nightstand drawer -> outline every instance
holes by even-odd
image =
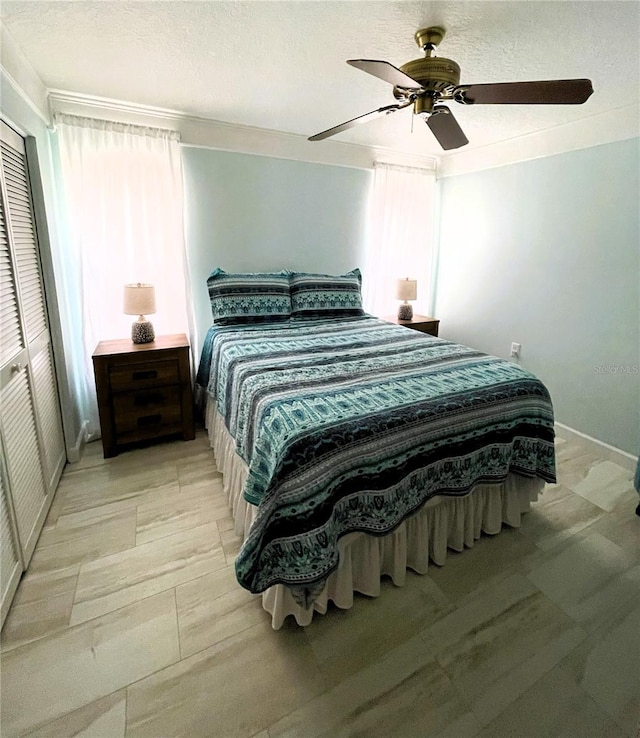
[[[177,361],[162,361],[147,362],[139,364],[128,364],[110,368],[109,379],[112,392],[119,392],[127,390],[173,384],[179,384],[179,369]]]
[[[406,326],[412,328],[417,331],[431,335],[437,338],[438,334],[438,321],[434,321],[432,322],[427,322],[415,324],[416,325]]]
[[[113,396],[113,405],[115,424],[116,434],[138,431],[152,430],[163,427],[176,424],[180,425],[182,418],[180,399],[180,387],[174,386],[143,389],[133,392],[120,393]]]

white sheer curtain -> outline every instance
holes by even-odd
[[[369,214],[369,233],[366,256],[363,271],[363,303],[366,311],[378,316],[393,315],[397,313],[398,302],[395,298],[395,279],[406,277],[417,280],[417,300],[413,303],[414,313],[428,315],[431,302],[431,292],[433,261],[433,248],[435,173],[431,170],[404,167],[376,162]]]
[[[71,365],[80,419],[91,438],[100,434],[91,356],[99,341],[130,337],[130,325],[136,316],[123,315],[123,288],[126,283],[145,282],[155,285],[157,313],[149,317],[157,335],[179,333],[190,335],[193,322],[183,230],[183,185],[179,138],[176,132],[57,114],[55,135],[59,160],[59,199],[63,216],[62,253],[54,255],[63,318],[67,364]]]

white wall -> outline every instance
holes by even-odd
[[[194,351],[197,359],[206,332],[212,323],[206,280],[216,266],[229,271],[277,271],[284,268],[301,271],[339,274],[363,265],[366,206],[374,172],[367,170],[294,161],[262,156],[232,153],[197,147],[183,147],[185,195],[185,231],[198,340]]]
[[[450,177],[441,181],[441,228],[436,313],[441,320],[439,335],[506,358],[512,341],[522,343],[521,364],[538,375],[550,390],[558,421],[636,456],[640,448],[640,173],[639,140],[637,138],[470,174]]]

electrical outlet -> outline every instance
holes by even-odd
[[[513,357],[519,358],[520,357],[521,345],[520,343],[512,342],[511,347],[511,354],[509,354]]]

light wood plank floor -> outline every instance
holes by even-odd
[[[377,601],[359,597],[351,611],[332,610],[303,630],[290,622],[276,633],[258,599],[237,586],[232,565],[239,546],[204,432],[193,441],[164,444],[103,460],[100,444],[91,444],[81,462],[66,469],[28,572],[23,578],[2,633],[2,736],[131,736],[248,737],[377,736],[409,738],[431,736],[637,736],[640,705],[640,529],[631,472],[572,443],[558,439],[559,485],[549,486],[518,529],[507,529],[461,554],[450,553],[446,567],[431,567],[427,576],[410,575],[401,590],[386,582]]]

